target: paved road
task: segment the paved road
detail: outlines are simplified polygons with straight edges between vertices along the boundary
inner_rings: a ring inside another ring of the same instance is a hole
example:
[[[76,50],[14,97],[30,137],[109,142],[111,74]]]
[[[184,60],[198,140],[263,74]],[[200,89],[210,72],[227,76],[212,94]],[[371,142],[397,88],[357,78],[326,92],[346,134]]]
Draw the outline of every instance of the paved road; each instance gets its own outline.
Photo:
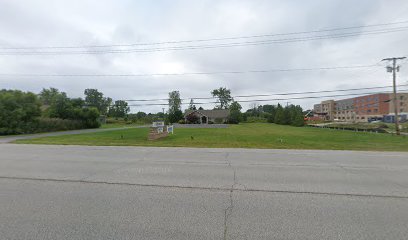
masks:
[[[369,152],[218,149],[58,146],[0,144],[0,239],[303,239],[408,239],[408,153]]]
[[[73,130],[65,131],[53,132],[45,133],[31,134],[19,135],[1,136],[0,139],[0,144],[5,143],[9,143],[17,140],[24,139],[30,139],[42,137],[56,136],[65,135],[73,135],[87,133],[102,132],[109,131],[113,131],[122,129],[137,128],[143,128],[148,126],[132,126],[134,127],[113,128],[105,128],[89,129]]]

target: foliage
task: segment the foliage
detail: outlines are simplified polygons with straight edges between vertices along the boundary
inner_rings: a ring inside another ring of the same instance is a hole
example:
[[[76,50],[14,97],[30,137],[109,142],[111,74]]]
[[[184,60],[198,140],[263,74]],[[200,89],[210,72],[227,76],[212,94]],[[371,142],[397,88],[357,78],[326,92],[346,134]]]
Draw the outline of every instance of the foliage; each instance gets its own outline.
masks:
[[[224,87],[219,87],[221,88],[215,89],[211,92],[212,96],[217,98],[219,103],[220,104],[215,107],[217,109],[228,109],[230,104],[233,100],[232,96],[231,95],[231,91],[228,89]]]
[[[167,119],[169,123],[176,123],[181,120],[183,119],[183,114],[181,110],[177,110],[173,112],[171,112],[169,113]]]
[[[242,121],[242,113],[238,110],[231,110],[229,115],[228,118],[228,123],[231,124],[237,124]]]
[[[169,115],[170,113],[174,113],[178,110],[181,110],[181,102],[180,95],[179,91],[171,91],[173,92],[169,92],[169,97],[168,101],[169,109]]]
[[[238,102],[235,101],[231,103],[230,108],[229,106],[230,111],[239,111],[243,108],[242,107]]]
[[[268,121],[265,118],[261,117],[254,117],[250,116],[249,118],[248,116],[244,122],[249,123],[265,123]]]
[[[37,122],[37,118],[41,115],[40,102],[37,96],[30,92],[24,92],[16,90],[0,90],[0,135],[12,134],[27,133],[31,132]]]
[[[230,112],[227,120],[229,124],[237,124],[243,120],[242,114],[240,110],[242,109],[242,107],[238,102],[234,101],[235,102],[232,102],[229,109],[230,109]]]
[[[122,100],[117,100],[109,109],[108,115],[109,117],[122,118],[126,117],[128,112],[130,111],[130,109],[127,102]]]
[[[94,107],[98,109],[101,115],[106,115],[108,111],[108,109],[112,102],[112,99],[108,97],[104,97],[103,93],[98,91],[97,89],[85,89],[84,93],[85,95],[85,102],[86,106],[90,107]]]
[[[35,128],[32,132],[37,132],[35,133],[43,132],[60,131],[71,130],[87,128],[86,127],[81,120],[74,120],[55,118],[38,118],[38,123]]]
[[[58,89],[54,88],[51,88],[47,89],[43,88],[39,95],[40,100],[43,105],[50,105],[55,102],[57,97],[61,95],[64,95],[66,98],[66,93],[62,92],[60,93]]]
[[[186,123],[191,124],[196,124],[200,123],[200,119],[197,115],[193,114],[190,114],[186,116]]]

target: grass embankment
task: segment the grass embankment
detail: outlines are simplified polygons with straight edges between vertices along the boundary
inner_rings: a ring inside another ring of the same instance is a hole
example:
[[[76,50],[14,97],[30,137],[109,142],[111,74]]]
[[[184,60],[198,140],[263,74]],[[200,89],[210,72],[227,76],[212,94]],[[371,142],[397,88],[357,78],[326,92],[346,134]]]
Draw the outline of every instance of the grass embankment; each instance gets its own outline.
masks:
[[[408,151],[408,137],[404,136],[395,136],[388,134],[382,134],[334,130],[305,127],[300,128],[280,125],[259,123],[257,124],[247,124],[233,125],[228,128],[222,129],[175,129],[175,134],[163,139],[155,141],[147,141],[148,128],[130,129],[120,129],[116,131],[103,132],[40,138],[25,140],[18,140],[17,143],[45,144],[82,145],[136,146],[186,147],[241,148],[265,148],[288,149],[316,149],[339,150],[366,150],[389,151]]]

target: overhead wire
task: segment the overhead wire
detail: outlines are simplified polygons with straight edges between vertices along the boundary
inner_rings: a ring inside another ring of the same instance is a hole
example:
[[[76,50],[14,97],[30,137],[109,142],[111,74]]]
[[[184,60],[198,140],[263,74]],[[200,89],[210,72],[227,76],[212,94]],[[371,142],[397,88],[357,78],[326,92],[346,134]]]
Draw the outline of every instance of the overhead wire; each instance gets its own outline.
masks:
[[[276,44],[306,41],[330,39],[369,35],[378,34],[390,33],[404,31],[408,30],[408,26],[401,27],[392,28],[384,29],[379,29],[366,31],[362,31],[343,33],[324,35],[309,36],[303,37],[288,38],[274,39],[270,39],[259,41],[249,41],[237,42],[223,43],[208,45],[193,45],[177,46],[173,46],[154,48],[140,48],[122,49],[118,49],[75,51],[70,50],[68,51],[65,50],[61,51],[13,51],[0,51],[0,55],[58,55],[81,54],[95,54],[118,53],[127,53],[150,52],[164,51],[185,50],[205,49],[214,48],[234,47],[241,46],[250,46],[270,44]]]

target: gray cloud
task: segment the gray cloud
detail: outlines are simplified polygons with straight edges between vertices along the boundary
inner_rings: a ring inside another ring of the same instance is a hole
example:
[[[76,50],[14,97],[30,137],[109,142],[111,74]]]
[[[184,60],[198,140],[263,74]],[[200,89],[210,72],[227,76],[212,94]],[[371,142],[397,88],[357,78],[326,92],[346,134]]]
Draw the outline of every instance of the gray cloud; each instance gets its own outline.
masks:
[[[50,1],[1,0],[0,5],[0,46],[58,46],[120,44],[252,35],[268,33],[282,33],[400,21],[404,20],[408,7],[408,2],[402,0],[322,1],[247,1],[241,0],[225,1]],[[88,55],[26,56],[0,56],[0,73],[77,74],[166,73],[193,72],[234,71],[262,69],[300,68],[375,64],[385,57],[408,55],[407,31],[396,33],[314,41],[241,47],[143,53]],[[58,77],[0,77],[0,88],[16,88],[28,91],[39,92],[44,87],[56,87],[75,97],[82,96],[84,88],[97,88],[114,99],[164,98],[170,90],[180,90],[182,97],[207,97],[212,89],[222,86],[229,87],[235,95],[318,90],[329,89],[380,86],[390,84],[390,76],[384,71],[383,66],[373,69],[324,71],[207,75],[161,76],[149,77],[62,78]],[[161,111],[161,107],[132,107],[133,111]],[[295,104],[310,107],[316,100],[290,100]],[[400,82],[407,81],[408,72],[405,65],[400,75]],[[243,105],[248,108],[249,103]]]

